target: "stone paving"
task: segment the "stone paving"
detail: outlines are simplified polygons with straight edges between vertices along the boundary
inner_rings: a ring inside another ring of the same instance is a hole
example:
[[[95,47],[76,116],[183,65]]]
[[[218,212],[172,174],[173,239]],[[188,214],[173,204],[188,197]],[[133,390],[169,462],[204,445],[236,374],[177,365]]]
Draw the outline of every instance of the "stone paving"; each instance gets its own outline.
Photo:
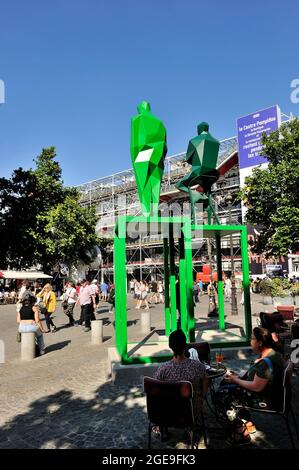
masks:
[[[54,321],[58,328],[58,332],[45,334],[46,354],[29,363],[21,363],[20,358],[20,344],[16,342],[16,313],[14,305],[0,306],[0,337],[5,343],[5,363],[0,365],[0,448],[97,448],[102,449],[147,448],[147,423],[145,399],[141,392],[141,384],[129,384],[125,386],[115,386],[107,378],[107,349],[114,345],[113,314],[107,312],[107,308],[103,307],[96,317],[104,320],[104,343],[100,346],[90,345],[90,332],[86,333],[79,327],[66,328],[66,318],[58,306]],[[259,416],[255,419],[259,431],[254,435],[251,448],[290,448],[290,443],[282,417]],[[205,407],[205,415],[212,449],[226,448],[224,428]],[[185,448],[189,445],[183,433],[177,432],[166,442],[161,443],[158,437],[153,437],[153,448],[158,449]],[[140,339],[139,322],[139,312],[135,310],[132,300],[128,298],[128,323],[129,339],[134,340]],[[299,424],[299,377],[294,375],[294,407]],[[162,321],[162,305],[151,307],[155,326],[161,329]],[[229,360],[226,364],[232,369],[245,369],[247,362]],[[207,308],[207,299],[203,297],[197,311],[199,317]],[[257,295],[253,307],[254,313],[262,309]],[[205,447],[201,437],[199,448]],[[78,319],[79,313],[78,308],[74,316]]]

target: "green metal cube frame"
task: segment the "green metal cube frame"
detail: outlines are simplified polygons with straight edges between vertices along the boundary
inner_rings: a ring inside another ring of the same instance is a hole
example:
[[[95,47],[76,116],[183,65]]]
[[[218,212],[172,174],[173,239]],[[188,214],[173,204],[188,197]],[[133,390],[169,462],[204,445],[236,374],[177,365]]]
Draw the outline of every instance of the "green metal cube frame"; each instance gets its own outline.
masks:
[[[172,355],[147,356],[129,357],[127,343],[127,310],[126,305],[127,287],[126,264],[126,232],[128,223],[149,224],[168,224],[168,235],[163,237],[165,302],[164,310],[165,320],[165,332],[167,336],[177,328],[176,282],[177,278],[175,265],[173,228],[175,224],[179,224],[181,229],[179,241],[179,279],[181,327],[190,342],[195,341],[195,328],[193,294],[192,242],[192,232],[201,230],[204,238],[215,237],[216,241],[218,286],[219,329],[225,330],[224,307],[221,253],[221,237],[234,232],[240,232],[241,238],[241,247],[244,295],[245,326],[246,334],[244,341],[220,343],[213,343],[213,347],[224,347],[246,346],[250,343],[251,327],[251,317],[249,271],[247,244],[247,231],[246,226],[234,225],[227,226],[221,225],[191,225],[191,218],[181,217],[157,217],[131,216],[119,216],[115,227],[114,248],[114,273],[115,295],[115,331],[116,347],[123,364],[136,364],[162,362],[172,357]]]
[[[224,343],[212,342],[212,349],[221,348],[231,348],[236,347],[249,346],[252,329],[250,291],[249,265],[248,254],[248,246],[247,227],[244,225],[191,225],[192,234],[196,231],[202,231],[203,235],[203,238],[215,238],[216,244],[217,273],[218,301],[218,325],[220,330],[225,331],[225,315],[223,287],[221,249],[221,238],[234,233],[240,233],[241,256],[242,262],[242,284],[244,295],[245,336],[243,340],[239,341],[228,341]]]

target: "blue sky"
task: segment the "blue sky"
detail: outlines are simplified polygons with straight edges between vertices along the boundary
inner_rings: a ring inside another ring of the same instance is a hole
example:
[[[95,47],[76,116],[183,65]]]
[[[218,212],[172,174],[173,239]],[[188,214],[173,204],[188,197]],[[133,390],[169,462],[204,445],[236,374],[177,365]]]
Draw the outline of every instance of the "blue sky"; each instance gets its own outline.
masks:
[[[170,0],[1,0],[0,5],[0,77],[6,84],[6,104],[0,107],[0,175],[8,177],[17,166],[28,168],[33,165],[32,159],[45,147],[54,145],[63,170],[63,178],[66,184],[73,185],[92,180],[131,167],[130,146],[130,120],[140,100],[145,99],[151,103],[153,113],[165,123],[168,135],[168,155],[184,151],[190,138],[196,134],[196,124],[202,120],[208,121],[213,135],[220,139],[236,135],[236,118],[274,104],[279,104],[284,113],[299,115],[299,104],[292,104],[290,82],[299,76],[299,39],[298,30],[299,4],[297,0],[230,1]]]

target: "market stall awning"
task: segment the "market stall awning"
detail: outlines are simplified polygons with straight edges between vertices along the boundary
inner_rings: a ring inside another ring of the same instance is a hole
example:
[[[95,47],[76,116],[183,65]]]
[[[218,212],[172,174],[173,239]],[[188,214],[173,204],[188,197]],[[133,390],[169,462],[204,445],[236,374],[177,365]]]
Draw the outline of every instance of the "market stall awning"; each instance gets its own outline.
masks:
[[[20,279],[24,280],[26,279],[30,280],[43,279],[50,279],[53,277],[51,276],[39,271],[20,271],[4,270],[0,270],[0,279]]]

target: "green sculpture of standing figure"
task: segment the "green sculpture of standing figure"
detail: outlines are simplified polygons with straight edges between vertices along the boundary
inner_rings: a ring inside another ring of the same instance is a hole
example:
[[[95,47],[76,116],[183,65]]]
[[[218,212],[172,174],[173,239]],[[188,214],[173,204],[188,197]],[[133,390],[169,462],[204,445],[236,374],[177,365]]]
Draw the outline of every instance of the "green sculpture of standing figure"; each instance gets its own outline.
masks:
[[[164,170],[164,158],[167,152],[166,135],[166,130],[162,122],[151,113],[150,103],[142,101],[137,108],[139,114],[132,118],[131,127],[131,152],[133,165],[142,212],[144,216],[150,216],[152,211],[152,215],[158,216],[158,209],[160,194],[160,188]]]
[[[211,224],[211,214],[213,213],[218,225],[219,220],[212,203],[211,192],[211,187],[219,179],[219,173],[216,169],[220,142],[213,137],[209,132],[209,123],[203,122],[197,126],[198,135],[189,141],[186,157],[186,161],[193,166],[191,173],[183,177],[176,185],[178,189],[189,194],[191,205],[191,211],[192,223],[195,223],[195,203],[199,202],[203,204],[203,209],[208,212],[208,223]],[[196,190],[190,189],[196,185],[198,186]]]

